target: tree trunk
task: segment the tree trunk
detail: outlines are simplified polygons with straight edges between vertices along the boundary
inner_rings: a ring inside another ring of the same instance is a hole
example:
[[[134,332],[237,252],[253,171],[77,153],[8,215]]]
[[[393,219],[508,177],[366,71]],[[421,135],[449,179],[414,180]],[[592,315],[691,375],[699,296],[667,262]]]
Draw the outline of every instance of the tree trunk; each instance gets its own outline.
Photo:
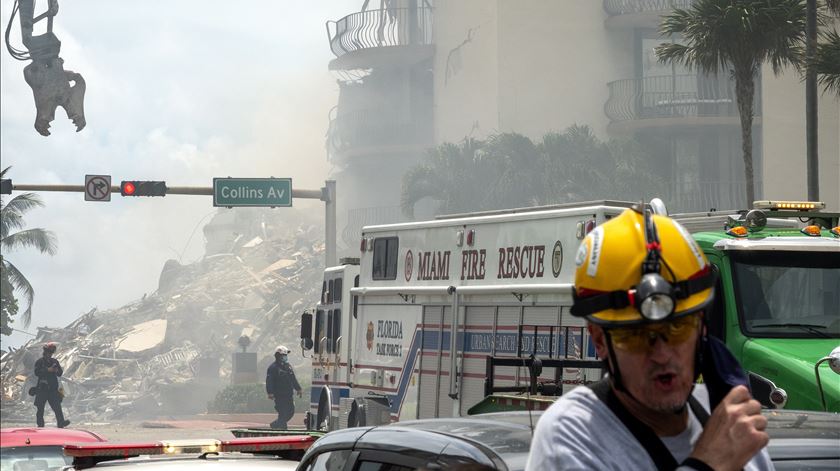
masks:
[[[736,97],[740,118],[742,137],[742,151],[745,170],[747,207],[751,208],[755,199],[754,177],[752,151],[752,133],[754,98],[755,85],[754,76],[754,66],[739,67],[735,66],[735,79]]]

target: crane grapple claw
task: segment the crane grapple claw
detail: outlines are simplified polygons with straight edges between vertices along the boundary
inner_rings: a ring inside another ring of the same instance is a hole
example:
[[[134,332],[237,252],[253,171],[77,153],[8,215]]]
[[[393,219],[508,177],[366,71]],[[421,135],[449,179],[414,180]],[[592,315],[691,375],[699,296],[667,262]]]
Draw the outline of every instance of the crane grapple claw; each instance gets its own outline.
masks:
[[[37,111],[35,123],[35,128],[39,134],[46,136],[50,135],[49,128],[51,123],[54,119],[56,107],[61,106],[76,127],[77,132],[82,130],[86,124],[84,112],[84,96],[86,88],[85,82],[81,74],[63,69],[63,61],[59,56],[47,61],[34,61],[24,68],[24,78],[32,89]]]

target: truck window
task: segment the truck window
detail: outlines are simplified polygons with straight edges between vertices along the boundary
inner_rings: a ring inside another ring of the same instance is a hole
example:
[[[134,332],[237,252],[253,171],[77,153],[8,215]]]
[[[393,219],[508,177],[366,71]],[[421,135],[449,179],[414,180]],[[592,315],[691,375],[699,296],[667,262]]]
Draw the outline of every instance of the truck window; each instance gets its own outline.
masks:
[[[334,302],[334,280],[329,280],[328,283],[327,297],[326,301],[328,304]]]
[[[372,279],[376,280],[392,280],[396,279],[397,269],[398,241],[397,237],[374,238],[373,263]]]
[[[338,352],[338,339],[341,335],[341,309],[337,309],[333,311],[332,320],[332,340],[331,340],[333,352]]]
[[[837,314],[840,303],[840,253],[779,251],[732,251],[734,284],[740,323],[745,334],[752,337],[781,338],[840,338],[840,324]]]
[[[352,314],[354,319],[357,318],[358,306],[358,296],[354,295],[352,296],[353,301]],[[354,287],[358,287],[359,285],[360,276],[356,274],[354,281]]]
[[[326,343],[326,353],[333,353],[334,338],[333,331],[333,324],[332,320],[334,312],[333,310],[328,311],[326,326],[326,330],[327,334],[326,335],[327,340]]]
[[[322,304],[326,303],[327,283],[325,280],[322,284],[321,298],[321,302]]]
[[[314,348],[314,353],[319,353],[322,336],[322,332],[324,332],[323,326],[324,320],[324,310],[316,310],[315,325]]]
[[[343,281],[341,277],[334,280],[334,287],[333,302],[337,303],[341,302],[342,298]]]

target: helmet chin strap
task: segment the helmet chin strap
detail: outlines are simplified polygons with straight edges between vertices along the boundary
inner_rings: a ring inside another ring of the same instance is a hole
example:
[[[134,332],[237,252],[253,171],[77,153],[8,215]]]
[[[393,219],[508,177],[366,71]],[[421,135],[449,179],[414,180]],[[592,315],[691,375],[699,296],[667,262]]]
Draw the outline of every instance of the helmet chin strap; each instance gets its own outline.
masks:
[[[636,398],[624,385],[614,349],[612,340],[608,330],[604,329],[608,349],[609,359],[607,363],[607,369],[610,376],[613,387],[618,391],[620,391],[641,407],[649,408]],[[705,336],[701,335],[696,343],[695,350],[694,378],[695,383],[701,371],[700,367],[702,359],[702,343],[705,342]],[[686,409],[688,398],[681,408],[673,412],[676,416],[682,414]],[[704,320],[701,329],[706,324]]]

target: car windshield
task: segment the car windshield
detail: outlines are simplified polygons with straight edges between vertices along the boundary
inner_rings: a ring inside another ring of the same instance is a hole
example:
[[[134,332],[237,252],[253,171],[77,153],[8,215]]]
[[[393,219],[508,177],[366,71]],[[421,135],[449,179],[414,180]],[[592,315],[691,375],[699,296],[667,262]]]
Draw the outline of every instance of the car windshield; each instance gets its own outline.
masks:
[[[39,447],[21,447],[3,448],[0,454],[0,471],[25,471],[58,470],[65,466],[72,464],[72,459],[64,456],[62,447],[58,446],[41,446]]]
[[[832,253],[761,251],[733,252],[733,268],[737,302],[745,333],[754,337],[821,338],[840,338],[840,317],[836,316],[840,308],[840,253]]]

